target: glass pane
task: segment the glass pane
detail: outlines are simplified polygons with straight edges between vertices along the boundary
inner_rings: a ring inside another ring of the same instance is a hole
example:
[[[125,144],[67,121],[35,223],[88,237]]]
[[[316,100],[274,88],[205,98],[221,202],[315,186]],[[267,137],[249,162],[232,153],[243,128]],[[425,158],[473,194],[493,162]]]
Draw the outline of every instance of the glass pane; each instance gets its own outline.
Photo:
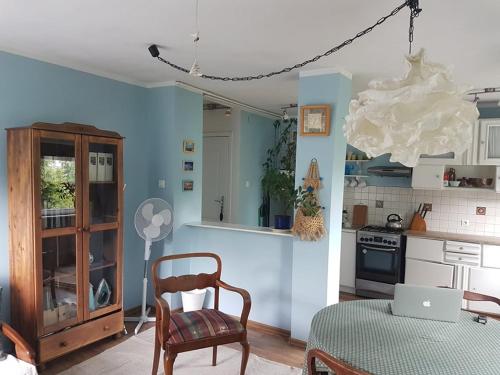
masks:
[[[447,153],[436,155],[430,155],[424,154],[420,155],[420,158],[433,159],[448,159],[453,160],[455,157],[455,153],[453,152],[449,152]]]
[[[91,143],[89,146],[89,190],[90,212],[91,224],[117,222],[118,195],[117,184],[117,172],[115,167],[116,155],[116,145],[98,144]]]
[[[89,278],[90,282],[89,289],[89,310],[94,311],[99,309],[116,303],[116,264],[117,230],[108,230],[104,231],[91,233],[90,238],[89,269]]]
[[[77,313],[77,285],[76,262],[76,252],[75,235],[64,236],[45,238],[42,241],[42,258],[43,280],[43,304],[44,308],[43,315],[44,326],[50,326],[76,317]]]
[[[500,158],[500,126],[489,126],[488,131],[488,156],[487,154],[488,159],[493,159]]]
[[[75,227],[75,146],[72,141],[68,141],[53,139],[41,139],[41,153],[40,169],[41,183],[42,228],[46,229],[68,227]]]

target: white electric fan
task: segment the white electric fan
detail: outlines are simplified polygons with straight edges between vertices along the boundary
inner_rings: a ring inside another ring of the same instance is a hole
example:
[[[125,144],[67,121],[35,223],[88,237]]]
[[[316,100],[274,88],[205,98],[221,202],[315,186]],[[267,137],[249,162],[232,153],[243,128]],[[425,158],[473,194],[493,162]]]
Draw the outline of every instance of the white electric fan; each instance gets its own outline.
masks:
[[[140,237],[145,240],[144,264],[143,292],[142,296],[141,317],[136,317],[126,318],[126,321],[139,321],[135,331],[136,336],[144,323],[148,322],[155,321],[154,317],[148,317],[150,309],[146,306],[147,292],[147,279],[148,263],[151,252],[151,246],[152,242],[160,241],[166,237],[171,232],[173,225],[173,209],[167,202],[162,199],[156,198],[150,198],[141,203],[136,211],[134,221],[136,230]]]

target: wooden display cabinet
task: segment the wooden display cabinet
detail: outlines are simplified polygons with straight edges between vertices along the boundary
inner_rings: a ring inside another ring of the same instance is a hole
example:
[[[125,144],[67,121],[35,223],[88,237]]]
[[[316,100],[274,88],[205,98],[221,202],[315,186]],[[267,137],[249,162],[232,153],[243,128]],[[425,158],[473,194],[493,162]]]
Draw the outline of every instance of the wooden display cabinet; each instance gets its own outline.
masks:
[[[37,361],[41,364],[100,339],[123,332],[122,283],[123,257],[122,252],[123,172],[122,137],[114,132],[100,130],[92,126],[68,123],[60,124],[36,123],[29,127],[7,129],[7,148],[9,204],[11,314],[12,324],[37,351]]]

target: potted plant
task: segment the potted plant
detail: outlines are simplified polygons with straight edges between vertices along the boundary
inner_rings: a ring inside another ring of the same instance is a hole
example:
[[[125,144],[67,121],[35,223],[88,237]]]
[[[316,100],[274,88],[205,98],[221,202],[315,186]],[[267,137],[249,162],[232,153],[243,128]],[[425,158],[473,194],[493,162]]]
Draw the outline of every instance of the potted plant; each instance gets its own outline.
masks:
[[[324,226],[324,219],[321,210],[322,208],[319,202],[317,194],[314,192],[314,188],[310,186],[306,189],[299,187],[295,192],[296,196],[295,207],[297,210],[295,222],[292,232],[303,240],[315,241],[318,240],[326,234],[326,230]]]
[[[275,141],[273,146],[267,152],[267,157],[266,161],[263,165],[264,169],[264,174],[262,180],[262,187],[264,198],[269,197],[278,205],[280,214],[274,216],[274,227],[277,229],[291,229],[291,215],[295,200],[295,164],[296,142],[294,132],[296,125],[296,118],[291,120],[282,122],[278,120],[274,122],[275,132]]]

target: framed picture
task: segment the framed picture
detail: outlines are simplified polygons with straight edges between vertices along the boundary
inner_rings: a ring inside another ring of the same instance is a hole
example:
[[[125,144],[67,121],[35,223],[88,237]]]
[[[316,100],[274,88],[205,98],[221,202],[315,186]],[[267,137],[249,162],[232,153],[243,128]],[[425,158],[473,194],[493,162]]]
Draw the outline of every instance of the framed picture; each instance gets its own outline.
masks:
[[[193,180],[183,180],[182,183],[183,187],[183,191],[193,191],[194,184]]]
[[[194,169],[194,162],[190,160],[184,160],[183,163],[183,171],[190,172],[192,172]]]
[[[302,106],[300,109],[300,136],[329,136],[330,132],[330,105],[309,105],[307,106]]]
[[[195,151],[195,144],[193,140],[191,140],[187,139],[183,141],[183,152],[186,153],[194,153]]]

